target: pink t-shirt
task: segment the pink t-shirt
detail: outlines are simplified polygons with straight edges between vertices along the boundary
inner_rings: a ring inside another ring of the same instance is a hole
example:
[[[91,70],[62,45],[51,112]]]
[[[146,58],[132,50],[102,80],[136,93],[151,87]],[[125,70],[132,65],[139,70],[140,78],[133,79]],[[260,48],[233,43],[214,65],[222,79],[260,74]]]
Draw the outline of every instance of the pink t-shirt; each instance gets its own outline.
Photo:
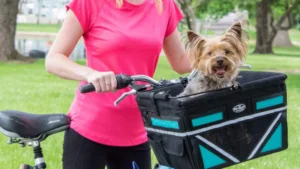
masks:
[[[163,13],[159,14],[155,4],[155,0],[145,0],[143,4],[139,5],[135,5],[130,3],[125,0],[121,9],[117,9],[115,0],[72,0],[67,6],[67,10],[70,9],[74,12],[80,23],[84,31],[83,37],[86,48],[87,62],[87,66],[99,71],[112,71],[116,74],[122,73],[129,75],[146,75],[153,77],[163,45],[164,38],[170,35],[176,29],[178,22],[184,17],[173,0],[163,0]],[[147,135],[143,123],[140,112],[135,101],[135,96],[133,95],[127,97],[115,107],[114,102],[123,92],[129,91],[129,87],[113,93],[94,93],[81,94],[77,89],[75,97],[68,114],[71,118],[71,128],[87,138],[96,142],[103,144],[115,146],[131,146],[140,144],[147,141]],[[80,86],[88,82],[80,82]]]

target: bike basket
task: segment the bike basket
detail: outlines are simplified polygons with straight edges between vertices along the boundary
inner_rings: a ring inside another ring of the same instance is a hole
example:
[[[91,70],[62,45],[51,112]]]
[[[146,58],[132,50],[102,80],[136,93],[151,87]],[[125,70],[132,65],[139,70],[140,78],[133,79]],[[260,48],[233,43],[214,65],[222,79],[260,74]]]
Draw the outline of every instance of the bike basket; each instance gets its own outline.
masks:
[[[221,168],[230,166],[287,149],[288,145],[287,134],[287,99],[285,79],[288,77],[282,73],[246,71],[242,71],[239,75],[239,87],[235,89],[228,88],[221,90],[204,93],[183,101],[176,97],[183,89],[186,84],[175,84],[137,93],[136,98],[139,108],[141,112],[148,135],[149,141],[158,160],[159,164],[171,167],[177,169],[202,169]]]

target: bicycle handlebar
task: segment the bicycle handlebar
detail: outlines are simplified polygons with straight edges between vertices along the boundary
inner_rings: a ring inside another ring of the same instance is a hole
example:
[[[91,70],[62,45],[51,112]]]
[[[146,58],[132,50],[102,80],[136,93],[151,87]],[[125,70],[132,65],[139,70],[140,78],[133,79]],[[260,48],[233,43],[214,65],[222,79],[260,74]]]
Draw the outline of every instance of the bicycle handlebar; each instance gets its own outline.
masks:
[[[114,103],[114,105],[116,105],[127,96],[132,94],[136,94],[138,91],[142,91],[147,90],[147,88],[151,87],[164,85],[169,83],[174,84],[183,82],[181,78],[167,81],[163,81],[159,82],[148,76],[144,75],[135,75],[131,76],[122,74],[117,74],[116,77],[117,83],[117,85],[116,89],[120,89],[125,88],[130,85],[130,87],[133,89],[128,92],[124,92]],[[86,93],[95,91],[95,88],[93,84],[89,83],[90,84],[84,85],[80,88],[80,92],[82,93]],[[198,71],[195,68],[186,79],[187,81],[191,81],[196,75]],[[137,81],[138,81],[150,83],[150,85],[138,85],[132,82]],[[251,69],[251,65],[243,65],[242,68],[246,68]]]
[[[132,83],[134,81],[138,81],[147,82],[151,84],[152,85],[161,85],[161,83],[148,76],[142,75],[136,75],[132,76],[121,74],[117,74],[116,76],[117,84],[117,88],[115,89],[122,89],[126,87]],[[80,91],[82,93],[87,93],[95,91],[95,88],[93,84],[89,83],[89,84],[81,86]]]

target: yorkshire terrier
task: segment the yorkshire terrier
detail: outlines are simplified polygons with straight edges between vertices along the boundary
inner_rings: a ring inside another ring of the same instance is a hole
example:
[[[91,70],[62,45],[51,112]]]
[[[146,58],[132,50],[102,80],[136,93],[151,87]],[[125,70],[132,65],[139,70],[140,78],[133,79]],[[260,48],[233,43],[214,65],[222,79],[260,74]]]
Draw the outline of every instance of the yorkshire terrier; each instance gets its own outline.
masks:
[[[239,69],[243,64],[244,59],[245,61],[247,50],[247,45],[246,41],[248,38],[247,34],[242,27],[247,23],[244,19],[243,21],[236,22],[228,29],[224,35],[211,38],[205,38],[197,34],[192,31],[187,31],[187,52],[190,58],[193,69],[197,71],[196,75],[191,80],[187,85],[183,91],[183,92],[178,95],[179,97],[184,96],[190,95],[190,97],[194,94],[211,90],[215,90],[223,88],[232,86],[237,84],[236,78],[239,73]]]

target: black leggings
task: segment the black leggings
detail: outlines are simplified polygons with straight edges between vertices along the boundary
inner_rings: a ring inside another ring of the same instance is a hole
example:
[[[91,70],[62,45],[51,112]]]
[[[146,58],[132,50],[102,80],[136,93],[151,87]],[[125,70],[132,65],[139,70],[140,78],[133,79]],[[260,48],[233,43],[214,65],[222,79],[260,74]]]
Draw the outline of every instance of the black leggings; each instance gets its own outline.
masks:
[[[65,133],[63,151],[63,169],[104,169],[106,165],[108,169],[133,169],[132,163],[134,160],[140,169],[151,169],[151,155],[150,146],[148,142],[137,146],[129,147],[115,147],[103,145],[94,142],[82,136],[72,129],[68,129]]]

